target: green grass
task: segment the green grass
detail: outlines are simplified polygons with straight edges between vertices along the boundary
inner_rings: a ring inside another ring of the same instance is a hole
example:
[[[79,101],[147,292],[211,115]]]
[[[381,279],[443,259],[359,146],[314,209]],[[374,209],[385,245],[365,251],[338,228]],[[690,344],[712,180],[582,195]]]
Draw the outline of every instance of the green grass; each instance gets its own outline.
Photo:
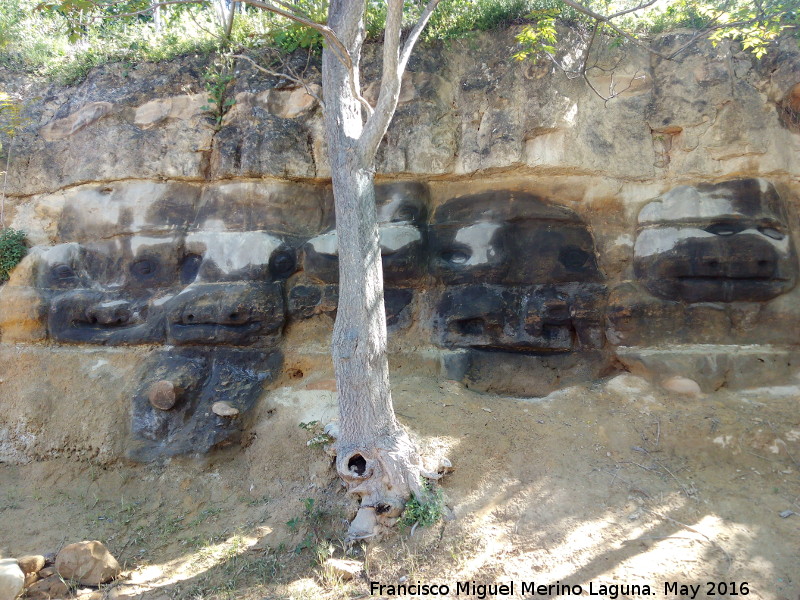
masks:
[[[266,12],[253,9],[236,15],[230,41],[222,44],[209,7],[187,6],[166,9],[161,30],[157,32],[151,16],[125,17],[92,20],[85,18],[79,23],[54,10],[46,13],[35,9],[40,0],[0,0],[0,67],[37,74],[64,84],[73,84],[83,79],[95,67],[110,62],[129,64],[164,61],[186,55],[207,55],[225,48],[242,51],[268,47],[288,52],[301,48],[318,53],[321,48],[321,38],[318,33]],[[554,7],[556,0],[443,0],[433,16],[423,36],[423,41],[445,41],[465,37],[477,31],[490,29],[523,19],[533,11]],[[380,40],[385,19],[385,3],[369,0],[367,7],[366,23],[369,39]],[[326,0],[300,0],[296,4],[316,19],[323,21],[328,7]],[[410,2],[404,20],[409,27],[417,18],[421,6]]]

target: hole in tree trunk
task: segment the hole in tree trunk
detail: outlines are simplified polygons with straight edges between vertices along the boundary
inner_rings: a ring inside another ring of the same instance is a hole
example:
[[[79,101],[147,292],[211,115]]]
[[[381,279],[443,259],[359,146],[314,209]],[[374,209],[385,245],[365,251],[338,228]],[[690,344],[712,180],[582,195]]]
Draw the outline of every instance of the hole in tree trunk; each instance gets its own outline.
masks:
[[[389,505],[384,503],[382,504],[377,504],[375,507],[376,514],[384,514],[390,511],[393,508]]]
[[[363,476],[366,471],[366,459],[359,454],[354,454],[348,461],[348,470],[358,476]]]

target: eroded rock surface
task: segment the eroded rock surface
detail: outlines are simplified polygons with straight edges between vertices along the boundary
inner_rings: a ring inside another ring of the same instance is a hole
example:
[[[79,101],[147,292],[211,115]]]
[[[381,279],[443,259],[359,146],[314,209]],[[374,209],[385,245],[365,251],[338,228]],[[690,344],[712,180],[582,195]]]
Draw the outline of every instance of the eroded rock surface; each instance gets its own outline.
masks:
[[[624,46],[602,52],[588,75],[599,92],[619,92],[607,103],[581,81],[568,79],[547,65],[505,60],[513,46],[509,32],[493,32],[416,53],[405,73],[398,111],[378,154],[376,200],[391,348],[399,362],[417,362],[479,390],[534,397],[623,368],[689,398],[725,386],[736,388],[796,377],[800,326],[797,254],[800,132],[797,126],[800,52],[791,40],[776,41],[775,52],[757,62],[734,44],[697,45],[668,62]],[[269,406],[274,385],[297,383],[289,374],[322,366],[338,299],[337,235],[319,101],[306,90],[267,78],[241,63],[226,94],[237,101],[218,123],[204,108],[202,58],[187,58],[176,64],[101,67],[75,87],[42,86],[10,73],[6,86],[31,98],[10,165],[5,211],[8,224],[27,231],[31,252],[0,291],[0,377],[11,400],[0,419],[0,460],[22,461],[62,455],[153,458],[204,452],[244,440],[260,405]],[[369,46],[364,63],[364,96],[374,100],[380,49]],[[73,436],[60,433],[58,421],[74,411],[92,426]],[[655,41],[664,52],[683,44],[684,34],[673,32]],[[37,382],[21,382],[16,374],[29,368],[43,373]],[[87,396],[105,398],[102,413]]]

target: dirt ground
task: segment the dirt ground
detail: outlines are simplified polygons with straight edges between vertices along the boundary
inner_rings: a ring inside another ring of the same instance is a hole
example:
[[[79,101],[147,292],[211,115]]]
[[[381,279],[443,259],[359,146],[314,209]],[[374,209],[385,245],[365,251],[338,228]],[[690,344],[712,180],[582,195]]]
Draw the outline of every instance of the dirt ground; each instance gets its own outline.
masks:
[[[627,373],[594,384],[563,389],[543,399],[512,399],[480,394],[434,377],[406,375],[393,379],[396,411],[432,460],[446,454],[456,469],[441,484],[448,509],[445,520],[430,528],[402,531],[378,542],[354,548],[352,557],[364,564],[365,576],[345,583],[319,565],[329,556],[343,557],[342,538],[352,508],[323,450],[305,445],[310,435],[297,424],[333,413],[333,394],[324,380],[273,391],[246,445],[202,460],[173,460],[161,465],[139,466],[122,461],[105,464],[62,458],[17,466],[0,465],[0,556],[54,552],[67,543],[87,539],[102,540],[125,567],[122,578],[87,597],[126,599],[331,599],[392,597],[389,587],[371,595],[370,581],[386,585],[447,585],[446,595],[412,589],[402,596],[437,597],[570,597],[574,596],[682,598],[746,596],[774,600],[800,599],[800,516],[785,511],[800,511],[800,387],[794,385],[689,397],[673,394]],[[490,590],[479,586],[494,583],[515,586]]]

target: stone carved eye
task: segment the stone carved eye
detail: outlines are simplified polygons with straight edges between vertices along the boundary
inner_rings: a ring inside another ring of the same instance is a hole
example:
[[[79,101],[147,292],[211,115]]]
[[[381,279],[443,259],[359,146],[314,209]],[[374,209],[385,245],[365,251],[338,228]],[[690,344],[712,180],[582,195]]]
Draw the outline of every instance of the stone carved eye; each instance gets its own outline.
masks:
[[[736,234],[746,229],[746,226],[742,224],[726,223],[716,223],[705,228],[705,231],[719,236],[728,236]]]
[[[440,254],[441,259],[447,262],[458,265],[464,264],[468,262],[472,255],[471,250],[465,246],[459,246],[443,250]]]
[[[416,221],[419,215],[419,211],[415,207],[408,205],[404,205],[406,206],[401,206],[392,219],[392,222],[412,222]]]
[[[467,319],[458,320],[451,323],[451,329],[455,332],[464,335],[484,335],[486,328],[486,324],[483,319],[477,318],[469,318]]]
[[[773,227],[769,226],[759,226],[758,229],[759,232],[768,237],[775,240],[781,240],[785,238],[785,234]]]
[[[130,268],[131,273],[136,277],[140,279],[149,279],[156,275],[158,268],[158,264],[155,260],[149,259],[142,259],[133,263]]]
[[[58,281],[65,282],[77,279],[77,276],[73,269],[69,266],[64,264],[60,264],[55,266],[51,270],[51,274],[54,279]]]
[[[289,250],[279,250],[273,254],[270,260],[270,269],[275,277],[287,277],[293,273],[296,267],[296,259],[293,252]]]
[[[579,269],[586,265],[590,258],[590,254],[584,250],[574,246],[569,246],[562,249],[559,253],[559,260],[567,269]]]

